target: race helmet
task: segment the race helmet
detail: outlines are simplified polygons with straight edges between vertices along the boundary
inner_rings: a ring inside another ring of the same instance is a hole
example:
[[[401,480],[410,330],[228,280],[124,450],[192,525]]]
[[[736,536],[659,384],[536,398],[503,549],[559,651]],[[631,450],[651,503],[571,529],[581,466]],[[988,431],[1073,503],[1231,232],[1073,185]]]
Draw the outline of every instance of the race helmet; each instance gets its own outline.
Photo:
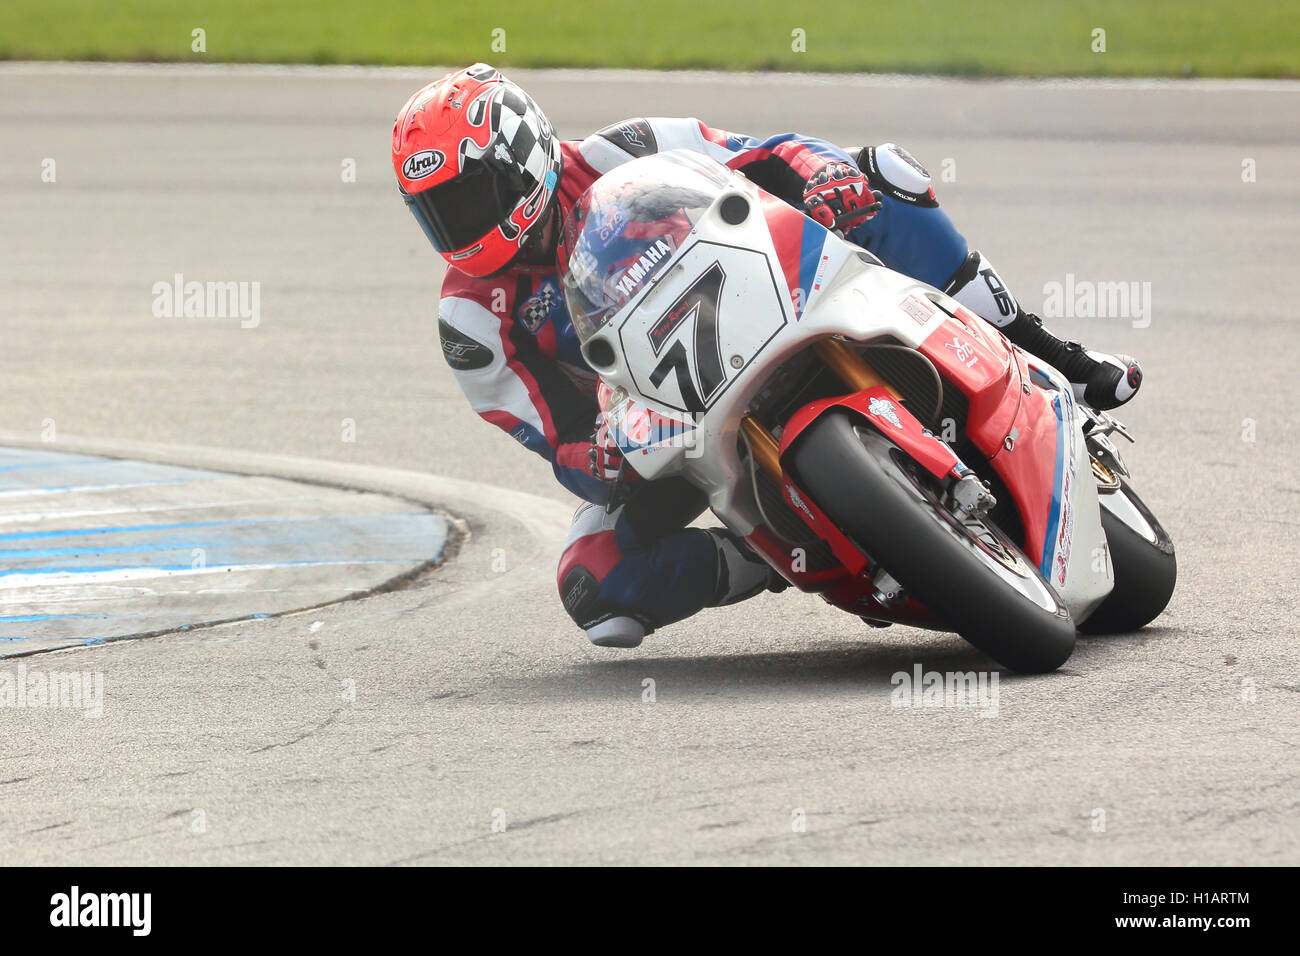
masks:
[[[436,250],[455,268],[474,277],[488,276],[505,268],[516,258],[532,232],[541,227],[552,206],[562,168],[559,141],[541,109],[523,90],[489,65],[479,63],[431,82],[413,95],[399,113],[393,129],[392,159],[402,196]]]

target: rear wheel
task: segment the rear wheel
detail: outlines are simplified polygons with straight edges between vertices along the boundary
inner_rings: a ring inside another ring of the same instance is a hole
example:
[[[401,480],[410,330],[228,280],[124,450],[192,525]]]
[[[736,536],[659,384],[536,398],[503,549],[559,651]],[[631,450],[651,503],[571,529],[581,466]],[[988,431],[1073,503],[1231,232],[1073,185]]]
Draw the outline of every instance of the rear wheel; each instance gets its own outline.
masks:
[[[1095,634],[1124,633],[1137,630],[1154,620],[1166,607],[1173,594],[1177,573],[1176,558],[1172,541],[1151,512],[1127,483],[1121,479],[1119,489],[1110,494],[1100,496],[1102,523],[1110,553],[1115,582],[1114,588],[1098,608],[1079,626],[1082,632]]]
[[[970,517],[958,518],[944,506],[938,482],[868,424],[845,412],[830,412],[815,422],[800,439],[792,460],[801,485],[825,514],[912,595],[972,644],[1006,667],[1022,672],[1053,671],[1068,659],[1075,644],[1075,629],[1068,613],[1051,587],[1011,541],[992,522]]]

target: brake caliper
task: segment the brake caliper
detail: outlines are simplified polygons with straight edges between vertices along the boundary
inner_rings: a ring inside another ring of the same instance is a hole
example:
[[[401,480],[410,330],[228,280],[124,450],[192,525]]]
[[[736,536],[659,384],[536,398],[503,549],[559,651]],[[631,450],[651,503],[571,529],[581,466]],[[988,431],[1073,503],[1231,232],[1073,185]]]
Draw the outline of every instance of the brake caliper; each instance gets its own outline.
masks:
[[[996,506],[997,501],[987,485],[973,473],[969,472],[953,483],[950,491],[953,504],[957,510],[967,517],[980,517]]]

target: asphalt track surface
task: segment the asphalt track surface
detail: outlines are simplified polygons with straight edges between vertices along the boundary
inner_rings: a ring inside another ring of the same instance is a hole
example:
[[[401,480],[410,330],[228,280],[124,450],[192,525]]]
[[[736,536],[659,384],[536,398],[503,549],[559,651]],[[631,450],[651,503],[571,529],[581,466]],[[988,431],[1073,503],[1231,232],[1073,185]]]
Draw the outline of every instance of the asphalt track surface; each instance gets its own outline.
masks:
[[[692,115],[747,133],[802,129],[842,142],[902,142],[937,173],[952,159],[956,181],[937,183],[942,202],[1032,308],[1052,280],[1151,282],[1152,320],[1061,319],[1055,325],[1095,346],[1140,355],[1149,378],[1125,419],[1139,440],[1127,454],[1140,490],[1178,543],[1181,586],[1166,614],[1140,634],[1082,640],[1069,664],[1051,676],[1001,679],[998,712],[890,707],[892,673],[984,669],[989,663],[952,635],[870,629],[804,595],[767,596],[664,630],[630,653],[589,648],[554,598],[553,566],[573,502],[527,454],[472,415],[437,353],[433,317],[441,268],[397,198],[386,156],[391,119],[421,74],[373,71],[127,71],[14,65],[0,68],[0,301],[6,336],[0,367],[0,445],[36,445],[54,423],[54,449],[332,482],[402,495],[457,514],[470,534],[454,560],[406,588],[301,614],[27,658],[26,666],[104,674],[103,717],[62,709],[0,709],[0,851],[8,863],[1240,863],[1300,863],[1297,784],[1300,701],[1296,624],[1298,445],[1294,259],[1300,240],[1300,93],[1290,84],[1101,84],[655,77],[520,74],[566,136],[635,114]],[[189,279],[261,282],[261,322],[154,317],[151,287],[179,272]],[[41,181],[44,159],[56,160],[56,182]]]

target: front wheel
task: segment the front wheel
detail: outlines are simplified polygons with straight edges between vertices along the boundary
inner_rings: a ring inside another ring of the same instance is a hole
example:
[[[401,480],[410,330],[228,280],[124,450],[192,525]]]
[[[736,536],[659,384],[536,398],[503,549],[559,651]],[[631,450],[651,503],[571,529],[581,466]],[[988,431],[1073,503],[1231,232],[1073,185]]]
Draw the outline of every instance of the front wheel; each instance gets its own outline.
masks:
[[[996,525],[981,519],[955,516],[943,505],[937,481],[870,426],[848,413],[830,412],[812,424],[795,449],[792,462],[801,485],[823,512],[906,590],[973,645],[1011,670],[1028,673],[1053,671],[1068,659],[1075,644],[1075,630],[1069,614],[1051,587]]]

